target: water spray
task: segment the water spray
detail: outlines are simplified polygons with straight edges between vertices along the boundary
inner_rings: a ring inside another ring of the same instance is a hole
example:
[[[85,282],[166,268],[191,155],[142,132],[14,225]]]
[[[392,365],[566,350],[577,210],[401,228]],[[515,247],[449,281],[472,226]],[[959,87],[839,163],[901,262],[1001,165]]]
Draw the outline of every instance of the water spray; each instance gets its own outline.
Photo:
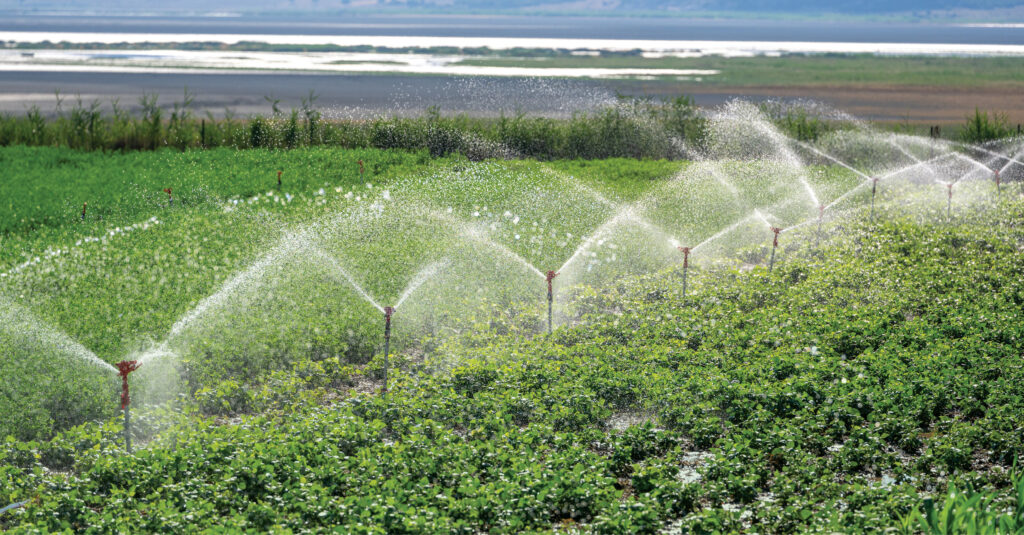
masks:
[[[553,308],[553,285],[552,280],[560,274],[552,270],[548,270],[545,276],[548,289],[547,297],[548,301],[548,320],[549,334],[551,334],[553,330],[552,312]]]
[[[777,227],[771,226],[770,229],[774,234],[773,241],[773,245],[768,272],[771,273],[773,268],[776,251],[778,244],[778,237],[782,229]]]
[[[683,277],[682,296],[685,300],[687,288],[687,282],[688,262],[690,253],[692,249],[689,247],[678,246],[680,247],[676,247],[684,254]]]
[[[83,205],[81,213],[81,221],[84,222],[86,217],[87,207],[87,202],[84,202]]]
[[[385,321],[384,334],[384,372],[382,392],[383,397],[386,402],[388,389],[388,379],[389,357],[391,326],[391,321],[394,311],[394,307],[388,306],[384,308]]]
[[[166,188],[163,190],[168,196],[169,203],[168,206],[172,208],[174,201],[172,192],[172,188]]]
[[[124,411],[124,435],[126,451],[130,454],[132,451],[131,443],[129,407],[130,403],[130,396],[128,378],[129,374],[137,370],[140,367],[138,361],[121,361],[116,364],[117,371],[122,380],[121,409]]]
[[[277,184],[278,190],[280,190],[282,186],[282,171],[278,169],[277,174]]]
[[[874,216],[875,200],[876,193],[879,180],[878,178],[872,178],[871,208],[870,217],[873,221]]]

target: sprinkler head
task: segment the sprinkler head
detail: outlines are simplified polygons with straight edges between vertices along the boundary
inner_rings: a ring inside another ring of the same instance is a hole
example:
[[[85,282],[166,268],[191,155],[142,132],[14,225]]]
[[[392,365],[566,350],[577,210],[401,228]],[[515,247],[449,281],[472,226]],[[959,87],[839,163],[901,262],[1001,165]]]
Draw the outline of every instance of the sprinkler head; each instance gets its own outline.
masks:
[[[552,270],[549,270],[545,275],[549,290],[549,294],[552,290],[552,280],[560,274]]]
[[[118,375],[122,380],[122,385],[121,408],[125,409],[130,402],[128,379],[129,374],[137,370],[140,366],[138,361],[131,360],[133,361],[123,361],[119,362],[115,365],[118,371]]]
[[[679,246],[676,248],[684,254],[684,268],[688,268],[688,258],[692,248],[688,247]]]
[[[364,167],[363,161],[360,159],[358,162],[360,173],[362,174],[365,172]]]
[[[819,219],[822,219],[826,207],[824,206],[826,205],[819,205]]]
[[[394,312],[394,307],[389,306],[385,306],[384,308],[385,317],[389,322]]]
[[[998,169],[994,170],[994,177],[997,187],[1000,183],[1000,172]]]
[[[948,184],[947,183],[947,188],[948,196],[951,200],[952,195],[952,191],[953,185],[952,183]]]
[[[782,230],[783,229],[777,227],[771,226],[773,227],[769,227],[774,234],[773,243],[773,247],[777,247],[778,245],[778,238],[779,234]]]

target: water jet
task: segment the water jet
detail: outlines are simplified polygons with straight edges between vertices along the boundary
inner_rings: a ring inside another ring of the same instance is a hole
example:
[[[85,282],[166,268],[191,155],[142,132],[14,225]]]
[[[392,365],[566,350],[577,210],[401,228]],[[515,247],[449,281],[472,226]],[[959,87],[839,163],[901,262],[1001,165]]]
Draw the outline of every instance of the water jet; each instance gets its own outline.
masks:
[[[130,397],[128,378],[129,374],[137,370],[139,367],[138,361],[121,361],[116,364],[117,372],[122,381],[121,408],[124,413],[124,434],[126,453],[132,453],[130,427],[130,415],[129,411]]]

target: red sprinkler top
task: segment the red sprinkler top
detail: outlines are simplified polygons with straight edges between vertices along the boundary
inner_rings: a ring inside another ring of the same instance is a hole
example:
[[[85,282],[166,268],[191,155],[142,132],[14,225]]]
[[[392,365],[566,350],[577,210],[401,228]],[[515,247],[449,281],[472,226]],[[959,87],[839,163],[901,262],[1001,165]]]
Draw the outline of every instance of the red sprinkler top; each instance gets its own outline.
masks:
[[[948,196],[951,200],[952,194],[952,189],[953,185],[954,184],[951,183],[947,184]]]
[[[282,172],[283,171],[279,170],[277,172],[277,177],[278,185],[280,185],[282,184],[281,175],[282,177]]]
[[[394,312],[394,308],[390,306],[385,306],[384,309],[385,317],[387,322],[390,322],[392,316]]]
[[[824,212],[825,208],[825,205],[819,205],[819,219],[822,219],[823,217]]]
[[[676,247],[684,254],[684,268],[688,268],[688,260],[691,249],[692,248],[688,247],[678,246],[680,247]]]
[[[548,285],[549,295],[552,291],[552,280],[560,274],[552,270],[549,270],[546,274],[546,280]]]
[[[358,162],[360,173],[363,174],[364,172],[364,165],[362,160],[360,159]]]
[[[997,168],[995,171],[994,169],[994,176],[997,187],[998,186],[1000,182],[1000,172]]]
[[[782,229],[777,227],[772,226],[770,230],[774,233],[773,246],[773,247],[777,247],[778,245],[778,236]]]
[[[118,375],[122,378],[122,385],[121,408],[125,409],[130,402],[128,379],[128,375],[139,368],[138,362],[133,360],[134,361],[123,361],[119,362],[115,365],[118,371]]]

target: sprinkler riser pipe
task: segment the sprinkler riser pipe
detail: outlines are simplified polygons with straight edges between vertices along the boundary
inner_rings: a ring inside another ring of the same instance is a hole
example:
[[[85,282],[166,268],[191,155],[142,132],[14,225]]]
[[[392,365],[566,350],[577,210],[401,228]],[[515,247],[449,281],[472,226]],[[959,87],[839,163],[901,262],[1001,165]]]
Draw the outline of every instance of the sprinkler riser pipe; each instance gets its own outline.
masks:
[[[871,210],[870,217],[873,221],[875,204],[875,199],[877,188],[878,179],[873,179],[872,187],[871,204]]]
[[[132,453],[131,437],[130,430],[130,410],[128,406],[125,406],[123,410],[124,416],[124,435],[125,445],[127,453]]]
[[[548,301],[548,331],[550,335],[553,331],[553,279],[558,276],[558,273],[550,269],[545,276],[548,289],[547,297]]]
[[[773,245],[768,272],[771,273],[773,269],[774,261],[775,256],[778,245],[778,236],[782,229],[775,227],[770,227],[774,235],[773,240]]]
[[[116,368],[119,376],[122,380],[121,407],[124,413],[124,435],[125,445],[127,453],[132,454],[130,420],[130,393],[128,379],[129,374],[138,369],[139,365],[137,361],[121,361],[116,364]]]
[[[687,277],[689,262],[689,255],[691,251],[691,247],[683,247],[679,246],[681,247],[676,247],[684,254],[683,277],[682,297],[685,299],[687,291]]]
[[[384,349],[384,363],[383,384],[382,393],[385,401],[387,397],[388,387],[389,357],[391,330],[391,318],[394,311],[393,307],[385,307]]]

